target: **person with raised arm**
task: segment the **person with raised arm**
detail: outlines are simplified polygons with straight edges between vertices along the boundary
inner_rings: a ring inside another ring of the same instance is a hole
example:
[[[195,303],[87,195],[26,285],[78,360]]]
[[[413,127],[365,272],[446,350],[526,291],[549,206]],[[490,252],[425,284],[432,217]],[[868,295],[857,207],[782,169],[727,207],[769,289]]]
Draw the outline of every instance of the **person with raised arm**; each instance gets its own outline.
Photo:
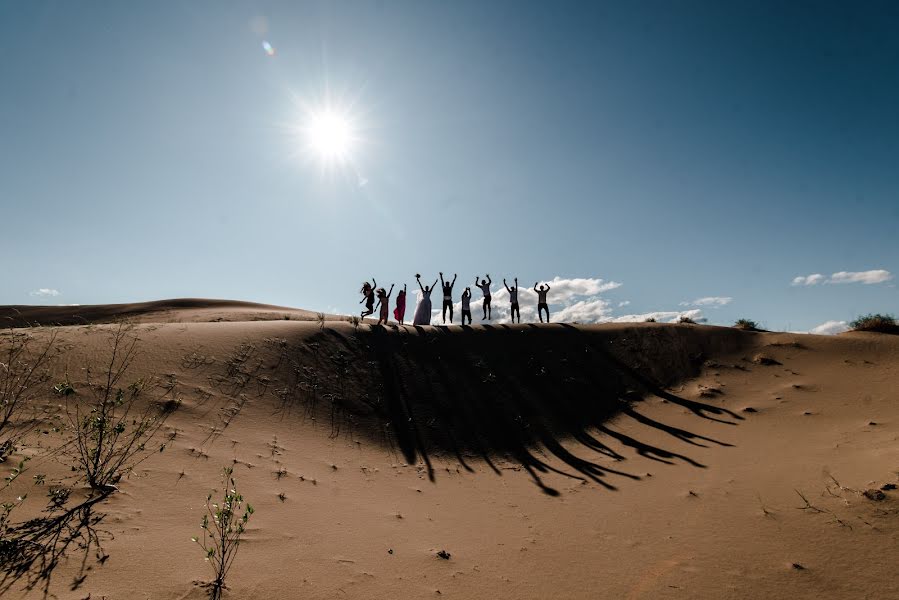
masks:
[[[547,284],[545,286],[541,284],[538,290],[537,282],[535,282],[534,290],[538,296],[538,314],[541,323],[543,322],[542,313],[545,309],[546,315],[546,322],[550,323],[550,315],[547,300],[548,291],[552,288]]]
[[[437,283],[437,279],[431,286],[422,286],[420,279],[420,274],[416,274],[416,278],[422,293],[422,297],[417,306],[414,316],[413,325],[429,325],[431,320],[431,300],[430,295]]]
[[[517,277],[514,280],[515,285],[510,288],[507,284],[505,278],[503,279],[503,283],[509,294],[510,302],[510,309],[512,323],[514,324],[516,313],[518,317],[518,323],[520,323],[520,311],[518,299],[518,282]]]
[[[457,276],[455,273],[452,282],[444,282],[443,273],[439,272],[443,293],[442,313],[443,323],[446,324],[446,313],[449,309],[450,319],[451,324],[453,321],[453,311],[452,292]]]
[[[470,325],[472,321],[471,315],[470,304],[470,300],[472,296],[471,289],[470,287],[466,287],[462,294],[461,299],[461,309],[462,323],[464,326],[466,317],[468,318],[468,324]]]
[[[389,320],[389,299],[395,284],[391,284],[390,290],[385,292],[384,288],[380,288],[377,290],[378,304],[380,309],[379,312],[379,319],[377,324],[387,324]]]
[[[394,310],[394,316],[400,325],[404,325],[404,318],[406,306],[406,301],[407,287],[404,283],[403,289],[399,291],[396,300],[396,307]]]
[[[373,276],[371,285],[368,281],[364,282],[360,291],[363,295],[363,299],[359,303],[365,302],[365,310],[361,311],[360,317],[363,318],[374,313],[375,295],[374,290],[377,286],[375,278]]]
[[[485,279],[480,280],[478,284],[479,276],[475,277],[476,286],[480,288],[483,294],[483,309],[484,313],[482,320],[488,319],[488,320],[492,318],[491,311],[491,291],[490,287],[492,283],[491,277],[487,274]]]

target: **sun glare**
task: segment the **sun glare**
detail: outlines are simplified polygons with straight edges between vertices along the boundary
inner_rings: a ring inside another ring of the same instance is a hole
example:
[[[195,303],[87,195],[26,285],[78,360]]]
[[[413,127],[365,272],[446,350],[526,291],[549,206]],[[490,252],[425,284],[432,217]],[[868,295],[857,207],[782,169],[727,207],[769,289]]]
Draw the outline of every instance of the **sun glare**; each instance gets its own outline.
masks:
[[[305,128],[306,142],[311,153],[323,163],[341,163],[347,161],[351,156],[356,140],[352,122],[348,116],[332,110],[323,110],[323,111],[310,114]]]

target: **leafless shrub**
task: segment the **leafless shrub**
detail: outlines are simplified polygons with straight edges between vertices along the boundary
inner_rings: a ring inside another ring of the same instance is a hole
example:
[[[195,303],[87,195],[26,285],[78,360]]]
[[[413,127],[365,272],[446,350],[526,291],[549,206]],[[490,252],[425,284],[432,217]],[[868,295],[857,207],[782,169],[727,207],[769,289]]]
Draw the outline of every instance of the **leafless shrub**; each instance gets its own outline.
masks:
[[[8,334],[9,340],[5,348],[0,354],[0,462],[4,461],[7,456],[14,450],[16,443],[36,425],[35,419],[20,419],[26,406],[42,389],[43,384],[49,380],[48,367],[54,352],[57,332],[53,331],[45,342],[36,344],[31,334],[10,329]]]
[[[138,402],[147,385],[140,379],[123,387],[123,378],[134,360],[139,339],[132,327],[122,323],[111,334],[111,355],[98,380],[94,379],[91,369],[87,369],[88,387],[93,397],[90,401],[66,401],[66,412],[73,435],[74,460],[92,489],[104,491],[114,490],[118,480],[152,454],[147,445],[163,424],[165,417],[157,404],[148,402],[142,410]]]

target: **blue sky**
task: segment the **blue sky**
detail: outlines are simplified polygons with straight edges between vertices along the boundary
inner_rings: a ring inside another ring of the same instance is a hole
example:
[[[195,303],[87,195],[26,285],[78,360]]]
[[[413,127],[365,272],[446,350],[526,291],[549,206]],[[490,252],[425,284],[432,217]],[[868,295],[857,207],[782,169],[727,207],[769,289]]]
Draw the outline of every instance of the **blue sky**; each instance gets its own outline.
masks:
[[[587,294],[558,300],[557,312],[578,302],[595,302],[581,320],[692,310],[716,324],[747,316],[775,329],[804,330],[871,311],[898,312],[899,227],[899,5],[889,2],[628,2],[540,3],[506,2],[0,2],[0,256],[4,256],[0,303],[107,303],[190,296],[240,299],[326,310],[354,311],[360,282],[367,277],[413,286],[416,271],[433,280],[438,272],[519,277],[523,285],[556,278]],[[359,139],[349,161],[324,169],[302,151],[305,110],[329,103],[351,114]],[[699,298],[731,298],[726,304],[690,305]],[[792,285],[794,278],[822,274],[813,285]],[[572,279],[604,280],[579,289]],[[835,272],[884,274],[832,277]]]

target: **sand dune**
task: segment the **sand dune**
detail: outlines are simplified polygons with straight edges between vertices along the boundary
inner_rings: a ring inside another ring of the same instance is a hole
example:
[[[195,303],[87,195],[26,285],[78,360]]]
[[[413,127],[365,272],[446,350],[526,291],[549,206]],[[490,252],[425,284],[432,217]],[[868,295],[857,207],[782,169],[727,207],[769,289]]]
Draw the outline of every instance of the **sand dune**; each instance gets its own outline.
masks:
[[[317,312],[263,304],[226,300],[187,298],[134,303],[103,305],[47,306],[0,306],[0,325],[7,327],[21,327],[37,325],[76,325],[108,323],[123,319],[138,323],[156,323],[285,320],[315,320]]]
[[[21,329],[38,343],[56,334],[51,377],[34,401],[48,416],[64,410],[64,400],[50,392],[50,384],[69,376],[76,403],[89,399],[87,367],[96,371],[108,358],[111,320],[124,314],[133,320],[138,353],[124,381],[151,381],[145,402],[171,409],[150,458],[119,484],[119,491],[93,505],[58,564],[45,572],[26,571],[4,577],[5,598],[41,597],[43,588],[59,598],[204,598],[211,574],[191,536],[198,535],[203,503],[225,466],[232,466],[240,489],[256,509],[228,582],[225,598],[833,598],[899,597],[895,568],[899,535],[899,494],[886,485],[899,482],[899,405],[895,397],[899,360],[899,336],[848,334],[835,337],[745,332],[719,327],[649,324],[387,328],[302,322],[305,311],[239,303],[186,300],[141,305],[82,307],[70,312],[5,307],[0,314],[32,321],[67,323],[77,315],[96,324]],[[50,488],[70,488],[69,507],[89,496],[65,452],[64,419],[47,419],[0,469],[6,477],[20,458],[30,456],[29,471],[1,493],[3,501],[28,492],[13,521],[43,516]],[[882,500],[862,494],[883,487]]]

